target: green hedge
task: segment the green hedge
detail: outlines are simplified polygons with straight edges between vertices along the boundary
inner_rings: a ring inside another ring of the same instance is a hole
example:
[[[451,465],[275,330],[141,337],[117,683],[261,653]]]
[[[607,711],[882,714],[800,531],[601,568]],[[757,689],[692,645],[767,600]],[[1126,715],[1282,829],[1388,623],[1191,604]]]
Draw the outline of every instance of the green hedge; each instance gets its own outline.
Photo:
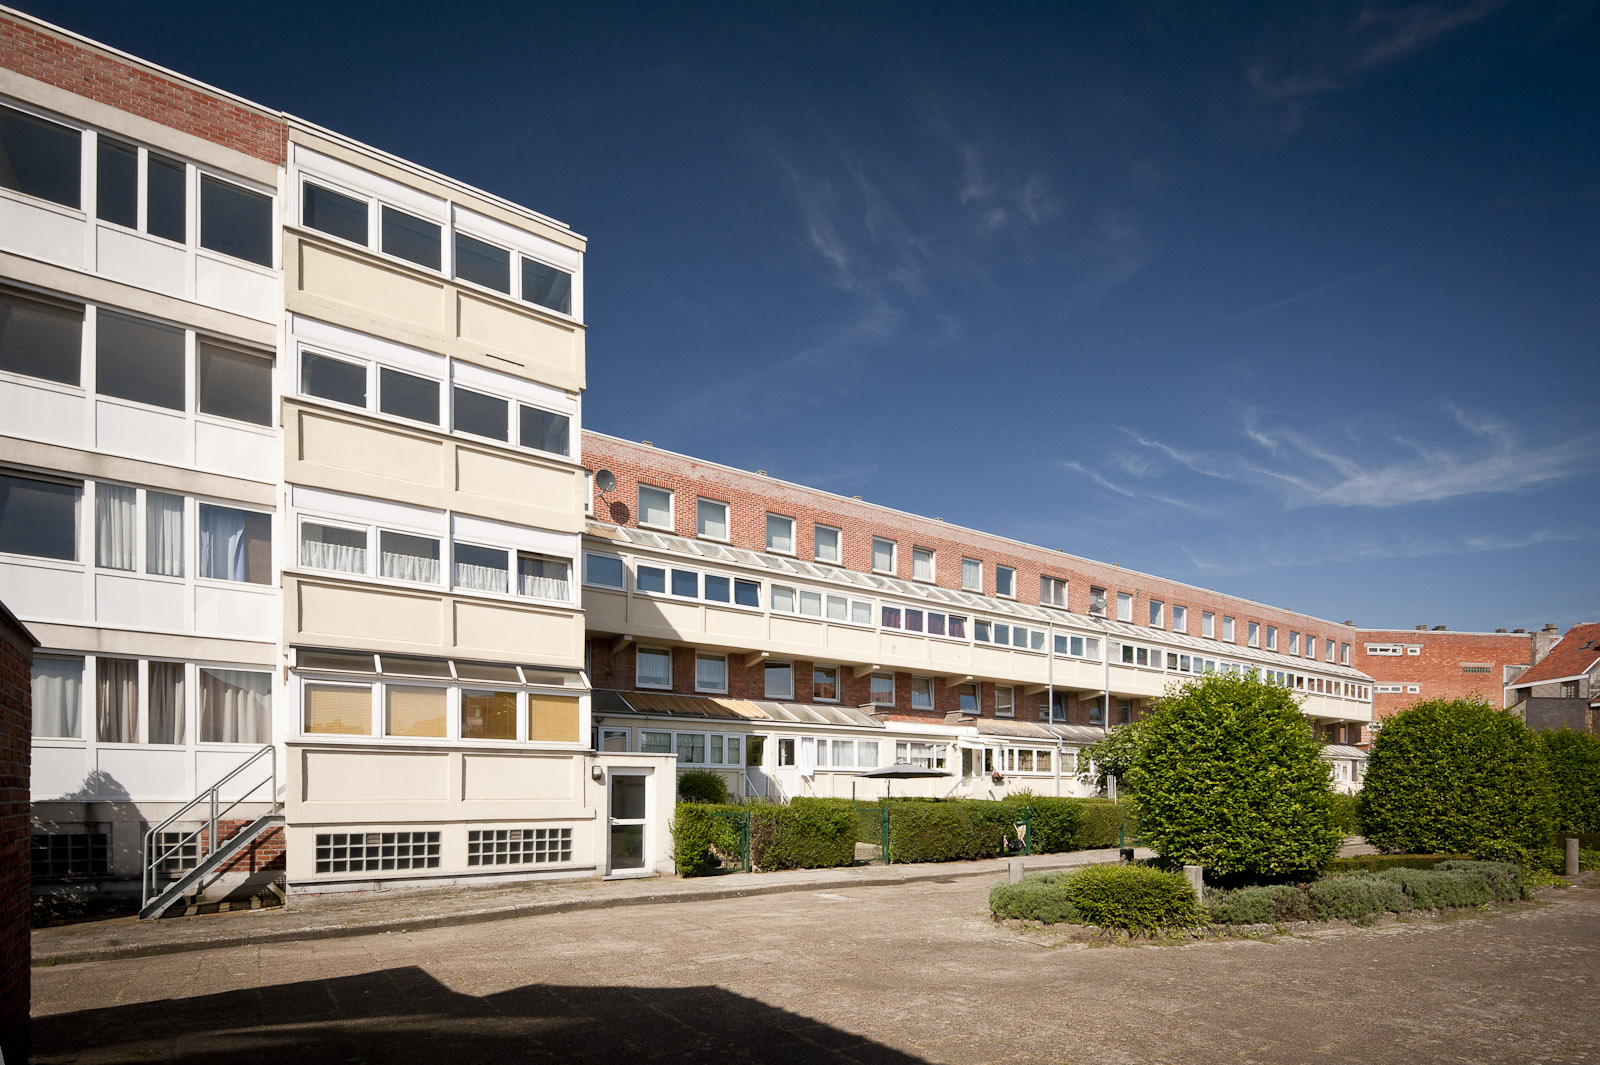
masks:
[[[720,774],[710,770],[688,770],[679,774],[677,784],[677,798],[679,802],[715,804],[719,805],[726,804],[728,800],[726,785]]]
[[[1415,908],[1435,909],[1476,906],[1495,901],[1515,901],[1526,894],[1521,868],[1515,864],[1466,860],[1442,860],[1432,869],[1393,867],[1377,873],[1327,876],[1307,884],[1254,887],[1212,893],[1205,904],[1212,920],[1219,924],[1275,924],[1312,919],[1364,920],[1386,912],[1403,913]]]
[[[898,863],[959,861],[998,857],[1007,847],[1016,845],[1017,837],[1012,808],[998,802],[974,800],[927,803],[891,801],[890,806],[889,860]]]
[[[1467,859],[1469,855],[1441,854],[1376,854],[1334,858],[1325,869],[1325,874],[1334,874],[1358,872],[1378,872],[1397,868],[1431,870],[1441,861]]]
[[[1097,799],[1077,800],[1082,805],[1081,822],[1074,850],[1117,847],[1123,840],[1130,844],[1139,836],[1139,826],[1136,812],[1132,804]]]
[[[1556,731],[1537,733],[1550,774],[1555,811],[1557,835],[1569,835],[1575,833],[1600,833],[1600,737],[1564,728]]]
[[[1019,884],[999,883],[991,890],[990,907],[996,917],[1033,919],[1049,923],[1063,922],[1084,923],[1134,932],[1151,932],[1170,927],[1191,928],[1205,923],[1192,889],[1183,876],[1142,865],[1092,865],[1069,873],[1027,874]]]
[[[738,855],[740,843],[739,823],[735,818],[713,816],[714,812],[741,812],[746,808],[722,804],[684,803],[677,806],[670,827],[673,837],[674,859],[679,876],[691,877],[707,875],[719,867],[713,848],[727,855]]]
[[[857,821],[847,806],[836,801],[795,798],[789,804],[751,807],[751,857],[754,868],[760,871],[801,868],[823,868],[849,865],[853,862],[857,835]]]
[[[1346,836],[1363,835],[1359,814],[1358,799],[1357,795],[1332,794],[1331,798],[1333,807],[1334,822],[1337,828]]]

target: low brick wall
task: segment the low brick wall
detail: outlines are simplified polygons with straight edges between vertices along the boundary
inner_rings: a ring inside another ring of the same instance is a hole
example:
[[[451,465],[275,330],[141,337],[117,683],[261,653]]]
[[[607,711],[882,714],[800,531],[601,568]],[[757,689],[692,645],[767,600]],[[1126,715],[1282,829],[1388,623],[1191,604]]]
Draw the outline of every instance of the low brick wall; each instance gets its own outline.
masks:
[[[31,662],[36,641],[16,619],[0,604],[0,1054],[7,1065],[17,1065],[28,1060],[28,1022],[30,1005],[31,915],[30,824],[29,783],[31,736]]]

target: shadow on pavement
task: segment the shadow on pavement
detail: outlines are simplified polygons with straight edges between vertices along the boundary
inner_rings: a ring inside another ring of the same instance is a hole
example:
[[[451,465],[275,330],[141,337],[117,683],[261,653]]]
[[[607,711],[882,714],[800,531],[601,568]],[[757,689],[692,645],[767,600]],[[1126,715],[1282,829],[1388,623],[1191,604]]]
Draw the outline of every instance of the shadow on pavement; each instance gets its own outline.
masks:
[[[674,988],[565,986],[534,984],[482,997],[453,992],[419,967],[401,967],[360,975],[89,1010],[34,1019],[32,1030],[34,1063],[160,1061],[190,1065],[276,1061],[292,1065],[331,1063],[465,1062],[472,1063],[545,1061],[564,1062],[852,1062],[912,1065],[921,1060],[864,1038],[714,986]]]

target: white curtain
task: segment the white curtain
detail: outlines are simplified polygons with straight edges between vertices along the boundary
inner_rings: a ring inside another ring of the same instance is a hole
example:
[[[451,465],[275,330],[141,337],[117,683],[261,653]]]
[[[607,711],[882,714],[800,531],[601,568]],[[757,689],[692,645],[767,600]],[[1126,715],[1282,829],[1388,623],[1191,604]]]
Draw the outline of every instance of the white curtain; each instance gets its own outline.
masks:
[[[638,651],[637,656],[637,683],[642,686],[659,687],[670,687],[672,682],[671,673],[671,659],[670,652]]]
[[[420,583],[437,584],[439,579],[439,559],[384,550],[380,557],[382,577]]]
[[[455,565],[455,586],[462,589],[479,591],[506,592],[508,584],[508,570],[504,568],[469,564],[458,561]]]
[[[270,674],[222,669],[201,669],[199,673],[200,713],[200,742],[263,744],[270,741]]]
[[[245,516],[242,512],[215,506],[201,505],[199,509],[199,576],[203,578],[237,581],[246,581]]]
[[[80,738],[82,683],[84,661],[80,658],[63,658],[36,656],[33,661],[32,676],[33,732],[34,736]]]
[[[362,574],[366,573],[366,548],[305,538],[302,541],[302,563],[308,567],[351,573]]]
[[[800,738],[797,766],[799,774],[804,777],[813,777],[816,771],[817,763],[817,739],[809,737]]]
[[[702,656],[697,658],[697,687],[704,690],[722,692],[727,691],[727,658]]]
[[[138,741],[138,661],[107,658],[97,658],[97,737],[100,742],[133,743]]]
[[[892,571],[894,559],[894,545],[883,541],[874,540],[872,546],[872,566],[874,570],[883,571]]]
[[[793,523],[788,520],[767,516],[767,538],[769,550],[784,553],[793,553],[794,549],[793,538]]]
[[[568,582],[564,579],[536,576],[522,572],[519,576],[519,591],[520,595],[550,600],[563,601],[568,600]]]
[[[148,743],[180,744],[185,742],[185,666],[181,663],[151,661],[149,665],[149,684],[148,735]]]
[[[184,501],[182,497],[147,490],[146,497],[146,537],[147,573],[182,577],[184,573],[183,526]]]
[[[123,570],[135,569],[136,491],[131,488],[101,483],[96,486],[96,562],[99,567]]]

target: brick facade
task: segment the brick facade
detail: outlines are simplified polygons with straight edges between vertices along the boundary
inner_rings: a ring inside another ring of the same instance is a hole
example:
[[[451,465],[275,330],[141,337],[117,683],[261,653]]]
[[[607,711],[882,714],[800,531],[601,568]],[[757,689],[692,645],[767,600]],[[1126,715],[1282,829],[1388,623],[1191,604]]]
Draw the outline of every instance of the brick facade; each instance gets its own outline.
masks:
[[[1540,646],[1539,633],[1477,633],[1416,629],[1351,629],[1357,648],[1351,664],[1375,679],[1374,719],[1381,721],[1422,700],[1480,697],[1496,707],[1503,706],[1507,666],[1532,666]],[[1421,648],[1417,654],[1375,655],[1367,652],[1368,644]],[[1376,688],[1383,685],[1417,686],[1420,691],[1382,692]]]
[[[123,60],[105,49],[0,15],[0,67],[277,165],[283,165],[287,157],[287,125],[281,116],[245,105]]]
[[[35,640],[14,617],[0,604],[0,1055],[8,1065],[27,1061],[30,982],[31,889],[29,779],[31,742],[31,663]]]

